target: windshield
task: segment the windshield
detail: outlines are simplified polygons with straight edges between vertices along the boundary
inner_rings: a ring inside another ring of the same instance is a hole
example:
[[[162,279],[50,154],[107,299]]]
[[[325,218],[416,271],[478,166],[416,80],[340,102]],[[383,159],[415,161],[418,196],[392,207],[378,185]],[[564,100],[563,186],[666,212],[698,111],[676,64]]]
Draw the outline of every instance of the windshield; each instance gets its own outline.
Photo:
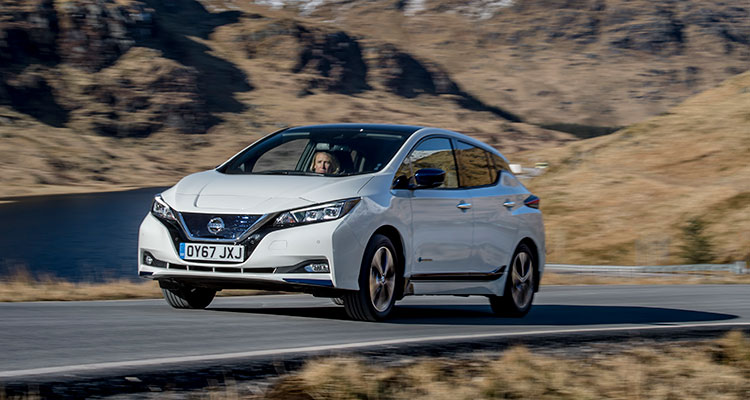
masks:
[[[317,176],[344,176],[376,172],[384,168],[413,131],[399,130],[388,131],[379,129],[375,130],[360,127],[334,128],[311,127],[309,128],[295,128],[283,131],[266,138],[236,156],[218,170],[227,174],[310,175]]]

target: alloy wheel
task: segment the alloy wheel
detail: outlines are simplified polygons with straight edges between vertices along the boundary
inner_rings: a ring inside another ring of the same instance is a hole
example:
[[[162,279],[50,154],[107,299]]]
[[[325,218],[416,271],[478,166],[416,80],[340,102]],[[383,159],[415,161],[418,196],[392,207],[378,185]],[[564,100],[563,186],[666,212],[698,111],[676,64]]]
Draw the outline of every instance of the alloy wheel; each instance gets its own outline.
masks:
[[[390,306],[394,293],[396,272],[394,258],[389,248],[382,246],[375,251],[371,262],[369,278],[370,300],[374,308],[379,312],[383,312]]]
[[[516,256],[512,263],[511,280],[511,293],[516,306],[520,309],[525,309],[531,300],[533,295],[533,269],[532,258],[528,253],[521,251]]]

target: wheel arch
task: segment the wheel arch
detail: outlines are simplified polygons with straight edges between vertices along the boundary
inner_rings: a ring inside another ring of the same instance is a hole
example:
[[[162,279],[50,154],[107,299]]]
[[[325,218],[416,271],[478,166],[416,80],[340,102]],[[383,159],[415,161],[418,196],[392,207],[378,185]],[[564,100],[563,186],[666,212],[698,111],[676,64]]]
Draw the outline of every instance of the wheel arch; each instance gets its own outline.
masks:
[[[395,294],[397,299],[402,298],[405,289],[404,284],[405,267],[406,263],[405,254],[405,249],[402,236],[398,229],[391,225],[383,225],[374,231],[370,238],[371,238],[378,234],[388,237],[394,246],[398,256],[397,268],[399,273],[399,277],[402,284],[397,286],[399,292]]]
[[[538,247],[533,239],[529,237],[524,237],[519,243],[516,248],[522,244],[528,246],[532,253],[531,255],[534,259],[534,273],[537,278],[534,283],[534,291],[538,293],[541,279],[539,273],[540,269],[540,265],[539,265],[541,257],[540,256]]]

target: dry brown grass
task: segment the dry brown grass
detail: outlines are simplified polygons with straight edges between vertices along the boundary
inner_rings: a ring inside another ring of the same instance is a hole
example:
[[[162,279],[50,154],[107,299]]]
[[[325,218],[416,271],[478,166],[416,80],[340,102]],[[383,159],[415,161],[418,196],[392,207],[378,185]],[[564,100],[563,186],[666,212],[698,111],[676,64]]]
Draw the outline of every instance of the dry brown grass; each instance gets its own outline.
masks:
[[[717,255],[715,262],[730,262],[750,258],[750,165],[747,158],[750,150],[750,71],[730,79],[719,87],[695,96],[666,114],[632,126],[610,135],[523,155],[527,162],[548,161],[551,167],[545,174],[530,181],[528,187],[541,197],[547,232],[548,260],[565,263],[603,263],[619,265],[658,264],[680,264],[679,247],[682,242],[681,228],[691,217],[700,217],[707,225],[707,230]]]
[[[597,353],[579,356],[569,355],[541,355],[521,347],[505,351],[499,356],[479,356],[471,359],[425,358],[395,365],[382,365],[355,358],[330,358],[310,361],[301,371],[281,377],[263,397],[273,399],[443,399],[449,400],[489,398],[547,399],[746,399],[750,393],[750,342],[742,333],[732,332],[720,340],[698,343],[692,346],[676,345],[638,346],[613,354]]]
[[[0,279],[0,302],[49,301],[117,300],[132,299],[148,299],[161,298],[162,295],[157,283],[153,281],[134,282],[129,280],[115,280],[102,283],[74,283],[57,278],[47,277],[35,278],[27,270],[20,268],[10,275]],[[605,276],[585,274],[564,274],[548,272],[543,276],[542,285],[649,285],[672,284],[750,284],[750,275],[740,275],[729,273],[682,273],[664,274],[657,276]],[[219,292],[217,296],[241,296],[282,294],[286,292],[253,290],[229,290]]]
[[[728,272],[697,272],[665,273],[650,275],[634,275],[608,276],[592,274],[570,274],[549,272],[545,272],[542,281],[542,285],[663,285],[667,284],[672,285],[699,284],[750,284],[750,274],[736,274]]]
[[[49,277],[39,278],[32,277],[28,272],[21,270],[4,279],[0,279],[0,302],[45,301],[105,300],[124,299],[156,298],[162,296],[157,283],[149,281],[137,282],[122,280],[112,281],[104,283],[74,283]]]
[[[148,299],[161,298],[162,294],[157,282],[148,280],[140,282],[135,282],[123,279],[109,281],[102,283],[74,283],[57,278],[47,277],[35,278],[27,270],[20,268],[9,276],[0,279],[0,302],[51,301],[113,300],[132,299]],[[217,296],[238,296],[272,294],[280,294],[280,292],[253,290],[220,291]]]

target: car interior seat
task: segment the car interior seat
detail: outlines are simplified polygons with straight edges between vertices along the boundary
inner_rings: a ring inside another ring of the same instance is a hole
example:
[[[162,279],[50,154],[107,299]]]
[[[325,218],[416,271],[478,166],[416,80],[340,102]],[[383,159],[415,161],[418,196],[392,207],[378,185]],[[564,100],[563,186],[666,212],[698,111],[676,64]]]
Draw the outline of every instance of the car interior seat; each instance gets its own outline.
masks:
[[[339,163],[339,173],[349,173],[354,172],[354,166],[350,151],[334,151],[331,153],[335,156]]]

